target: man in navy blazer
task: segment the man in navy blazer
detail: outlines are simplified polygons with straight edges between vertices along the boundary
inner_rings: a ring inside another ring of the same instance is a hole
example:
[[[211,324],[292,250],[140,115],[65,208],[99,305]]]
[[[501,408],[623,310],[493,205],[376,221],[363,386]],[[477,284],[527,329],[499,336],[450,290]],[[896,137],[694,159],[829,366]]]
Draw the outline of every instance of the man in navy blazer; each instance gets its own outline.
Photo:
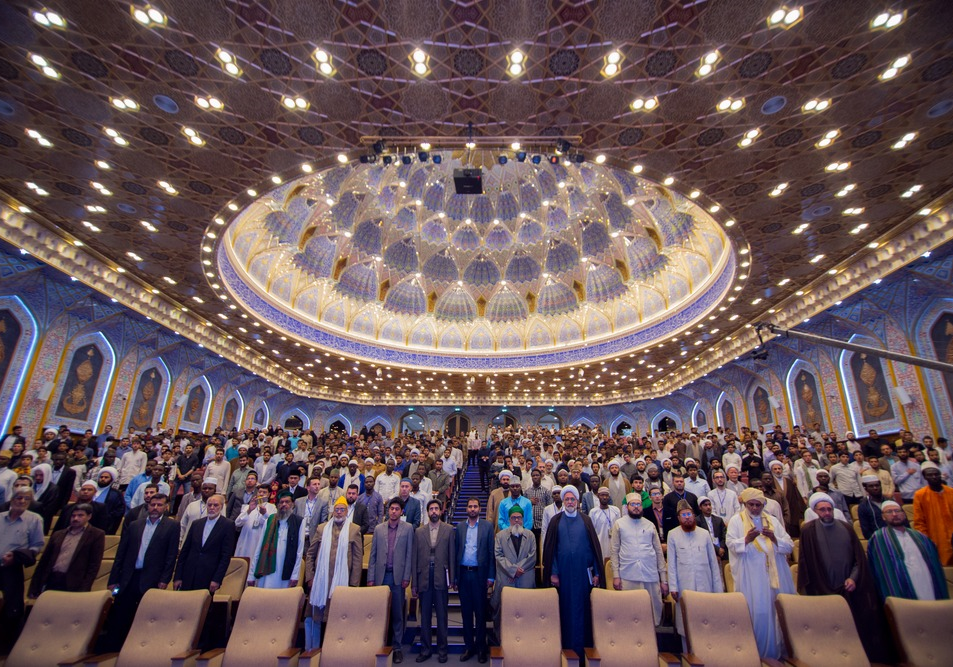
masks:
[[[480,663],[487,661],[486,614],[488,589],[493,588],[495,572],[494,541],[494,527],[489,521],[479,518],[481,510],[478,498],[470,498],[467,503],[467,520],[456,525],[456,580],[453,585],[458,589],[461,605],[465,650],[460,659],[465,662],[476,654]]]
[[[171,581],[178,551],[179,529],[178,522],[166,517],[170,499],[164,494],[157,494],[150,500],[148,517],[137,520],[125,528],[122,534],[109,578],[109,588],[115,592],[115,603],[110,611],[107,637],[110,650],[117,650],[122,647],[144,593],[151,588],[165,589]]]
[[[422,509],[419,501],[411,496],[412,484],[408,478],[404,478],[400,481],[398,496],[401,500],[404,506],[403,515],[403,520],[412,525],[415,529],[420,526],[422,518]]]
[[[207,516],[192,523],[190,527],[181,551],[176,569],[174,585],[175,590],[208,590],[213,594],[221,586],[235,547],[236,531],[234,522],[221,515],[226,500],[221,494],[213,494],[206,502]]]

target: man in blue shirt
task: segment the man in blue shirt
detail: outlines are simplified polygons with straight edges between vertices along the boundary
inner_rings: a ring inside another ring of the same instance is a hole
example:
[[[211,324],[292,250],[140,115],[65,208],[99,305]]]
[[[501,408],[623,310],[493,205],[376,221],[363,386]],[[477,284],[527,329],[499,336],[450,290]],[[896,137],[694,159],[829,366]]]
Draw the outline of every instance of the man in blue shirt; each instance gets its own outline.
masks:
[[[509,514],[510,509],[515,505],[519,505],[523,510],[523,515],[528,523],[533,523],[533,510],[532,503],[529,499],[522,495],[522,488],[521,484],[517,482],[509,485],[510,496],[502,500],[499,507],[497,524],[500,531],[504,530],[510,527]],[[527,525],[526,528],[532,530],[535,526]]]
[[[455,587],[459,592],[461,606],[465,651],[459,659],[464,663],[476,654],[481,663],[486,662],[487,655],[486,626],[486,606],[487,590],[493,586],[495,570],[494,543],[494,531],[491,522],[479,518],[481,510],[478,498],[470,498],[467,502],[467,520],[456,525],[456,554],[457,562]]]

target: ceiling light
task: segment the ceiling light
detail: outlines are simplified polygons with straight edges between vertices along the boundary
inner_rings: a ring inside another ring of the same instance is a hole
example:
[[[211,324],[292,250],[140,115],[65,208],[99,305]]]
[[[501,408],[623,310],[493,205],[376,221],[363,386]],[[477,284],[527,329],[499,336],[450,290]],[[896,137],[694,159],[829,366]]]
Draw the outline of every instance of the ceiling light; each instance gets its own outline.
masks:
[[[754,128],[747,131],[738,143],[739,148],[745,148],[753,144],[753,143],[758,136],[760,136],[761,132],[760,128]]]
[[[140,222],[142,226],[144,226],[148,231],[152,232],[156,232],[157,228],[149,221],[145,220],[141,220]]]
[[[763,299],[759,297],[759,298],[754,299],[751,303],[751,305],[757,305],[762,302]]]
[[[919,192],[922,188],[922,186],[918,184],[918,185],[911,186],[908,190],[901,194],[901,198],[911,198],[915,193]]]
[[[282,101],[283,106],[290,110],[307,110],[310,104],[307,100],[301,97],[295,97],[283,96],[281,101]]]
[[[637,98],[632,101],[630,105],[631,109],[635,111],[652,111],[658,107],[658,98],[653,96],[654,97],[641,98]]]
[[[166,191],[169,195],[177,195],[178,191],[167,181],[161,179],[158,183],[159,187]]]
[[[769,27],[788,29],[799,22],[803,16],[803,11],[801,7],[792,7],[782,6],[774,11],[768,16],[767,23]]]
[[[896,12],[888,10],[876,15],[870,22],[871,29],[878,30],[888,30],[896,27],[904,21],[905,16],[905,12]]]
[[[191,128],[183,126],[181,132],[186,136],[190,143],[197,146],[201,146],[205,144],[205,142],[202,138],[197,131]]]
[[[894,60],[888,68],[879,75],[880,80],[887,80],[895,78],[899,74],[901,70],[909,64],[911,60],[910,56],[902,56]]]
[[[745,103],[744,98],[736,99],[729,97],[722,100],[716,105],[716,109],[721,112],[734,112],[739,110],[744,107]]]
[[[839,191],[834,195],[837,197],[843,197],[847,195],[856,188],[856,184],[850,184],[845,186]]]
[[[825,171],[830,172],[840,172],[844,171],[849,168],[851,163],[848,161],[846,162],[833,162],[825,167]]]
[[[149,5],[138,7],[134,5],[130,5],[131,14],[134,19],[141,24],[147,27],[161,27],[167,24],[167,17],[158,9]]]
[[[47,59],[37,54],[29,54],[29,59],[46,77],[54,79],[59,79],[61,75],[47,60]]]
[[[348,162],[348,158],[346,154],[342,153],[341,153],[336,156],[339,163],[346,163]]]
[[[101,160],[96,160],[94,163],[97,168],[104,170],[110,170],[111,166],[108,162]]]
[[[857,235],[868,227],[868,223],[862,223],[848,232],[853,235]]]
[[[785,278],[778,282],[778,286],[783,286],[791,282],[791,278]]]
[[[864,209],[863,207],[851,207],[844,210],[843,213],[845,215],[852,215],[850,216],[857,215],[863,213]]]
[[[811,260],[809,260],[811,264],[816,264],[822,260],[826,256],[823,254],[819,254],[814,256]]]
[[[605,78],[610,78],[621,72],[621,63],[623,59],[623,55],[618,50],[613,50],[604,57],[604,64],[601,73]]]
[[[217,97],[205,97],[197,96],[193,99],[196,105],[203,109],[210,110],[221,111],[224,109],[224,105]]]
[[[642,172],[644,167],[640,164],[635,164],[637,165],[633,165],[632,169],[633,173],[638,174]]]
[[[694,190],[689,193],[689,197],[692,199],[695,199],[700,196],[701,192],[698,190]]]
[[[242,71],[238,65],[235,56],[229,52],[223,49],[218,49],[215,54],[225,72],[231,76],[236,77],[241,76]]]
[[[28,136],[36,141],[40,145],[47,148],[54,146],[51,142],[44,137],[37,131],[28,128],[25,131]]]
[[[788,188],[789,184],[785,182],[786,183],[781,183],[776,186],[768,195],[772,197],[777,197],[781,195]]]
[[[138,262],[142,262],[143,261],[142,257],[135,253],[135,252],[130,251],[125,254],[131,258]]]
[[[802,233],[809,227],[809,223],[803,223],[798,226],[798,227],[794,229],[792,233],[796,235],[798,235]]]
[[[275,184],[278,185],[282,183],[282,179],[277,175],[273,175],[270,180]]]
[[[113,140],[117,144],[121,146],[127,146],[129,142],[123,137],[115,130],[111,128],[103,127],[103,132]]]
[[[671,186],[675,181],[674,177],[669,176],[664,179],[663,184],[667,186]]]
[[[728,219],[724,224],[724,226],[729,228],[732,227],[736,224],[734,219]]]
[[[44,8],[42,11],[35,11],[31,14],[36,22],[45,27],[62,28],[66,28],[66,22],[62,16],[57,13]]]
[[[87,221],[81,221],[82,225],[91,231],[97,233],[101,231],[99,227]]]
[[[714,70],[717,63],[720,59],[721,55],[719,51],[715,50],[708,53],[701,58],[698,69],[696,71],[696,76],[702,78],[711,74]]]
[[[909,132],[904,135],[891,147],[895,150],[904,148],[917,137],[917,132]]]
[[[507,57],[507,71],[512,76],[518,76],[523,73],[525,66],[525,55],[518,49],[511,52]]]
[[[927,216],[931,215],[932,211],[930,208],[923,208],[917,213],[922,216]]]
[[[802,105],[801,110],[805,113],[821,112],[827,110],[831,104],[830,98],[825,98],[821,99],[817,98],[813,98]]]

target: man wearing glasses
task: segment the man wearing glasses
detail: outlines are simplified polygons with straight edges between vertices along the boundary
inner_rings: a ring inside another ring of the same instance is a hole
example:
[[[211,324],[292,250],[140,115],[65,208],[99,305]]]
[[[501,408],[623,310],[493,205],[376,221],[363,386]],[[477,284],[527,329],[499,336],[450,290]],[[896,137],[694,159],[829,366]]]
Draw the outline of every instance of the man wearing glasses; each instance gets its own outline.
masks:
[[[867,553],[880,595],[884,599],[889,596],[921,600],[941,600],[949,598],[947,585],[936,547],[925,535],[906,526],[906,515],[899,503],[889,500],[881,503],[881,513],[886,526],[876,531],[869,540]]]

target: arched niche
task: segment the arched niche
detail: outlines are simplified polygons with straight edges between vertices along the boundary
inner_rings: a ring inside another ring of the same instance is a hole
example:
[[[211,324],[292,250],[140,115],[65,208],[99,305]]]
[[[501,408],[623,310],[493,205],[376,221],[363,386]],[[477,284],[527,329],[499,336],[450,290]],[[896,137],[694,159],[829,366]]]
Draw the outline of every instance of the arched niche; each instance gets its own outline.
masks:
[[[298,408],[292,408],[283,413],[278,420],[278,424],[285,429],[296,427],[288,423],[294,418],[298,420],[294,424],[300,424],[299,428],[306,430],[311,428],[311,418]]]
[[[659,427],[663,424],[663,420],[668,420],[674,424],[674,429],[664,429],[665,430],[673,430],[679,432],[683,430],[681,417],[672,411],[667,409],[663,409],[655,414],[650,421],[650,426],[653,432],[657,430],[663,433],[663,429]],[[665,421],[664,425],[670,426],[669,422]]]
[[[325,430],[330,431],[332,426],[337,422],[338,422],[345,427],[345,433],[350,434],[354,432],[352,422],[340,412],[325,419]]]
[[[205,433],[213,395],[212,388],[207,378],[203,375],[192,380],[184,394],[177,399],[177,405],[181,406],[181,412],[179,428],[185,430],[200,433]]]
[[[398,432],[402,434],[406,432],[415,433],[421,433],[427,430],[424,417],[414,411],[408,411],[401,416],[398,425]]]
[[[792,415],[801,429],[810,431],[814,423],[820,423],[820,432],[825,432],[829,420],[826,414],[823,390],[817,368],[803,359],[798,359],[789,370],[786,379],[786,384]]]
[[[115,351],[102,333],[97,331],[85,334],[73,339],[66,348],[61,369],[56,382],[52,401],[49,405],[45,427],[67,426],[73,431],[83,432],[88,428],[96,432],[102,415],[107,391],[111,387],[116,363]],[[120,400],[127,397],[113,397]]]
[[[390,420],[381,415],[378,415],[366,421],[364,425],[370,431],[375,426],[379,425],[382,429],[382,434],[386,435],[392,432],[393,428]]]
[[[718,425],[727,431],[737,434],[739,430],[738,425],[737,408],[727,393],[723,391],[719,396],[716,402],[716,416]]]
[[[537,421],[537,425],[551,430],[558,430],[562,428],[563,420],[556,412],[547,412],[540,416]]]
[[[20,400],[27,372],[32,363],[38,339],[38,328],[35,318],[20,298],[16,296],[2,296],[0,300],[0,349],[3,353],[0,359],[0,406],[5,406],[0,413],[0,433],[10,433],[10,420]]]
[[[127,432],[130,427],[137,432],[143,432],[148,428],[155,428],[157,423],[162,422],[167,399],[171,384],[171,375],[165,363],[160,356],[142,363],[131,385],[131,393],[128,398],[123,432]]]
[[[871,429],[886,432],[892,432],[904,428],[900,418],[900,409],[896,402],[891,389],[894,385],[891,362],[874,354],[843,350],[839,356],[839,370],[847,401],[847,407],[854,434],[865,434]],[[873,347],[882,347],[880,341],[865,335],[855,334],[848,341]]]
[[[222,411],[221,421],[221,425],[225,430],[229,430],[240,427],[244,413],[245,404],[244,399],[239,391],[235,388],[225,401]]]
[[[443,430],[444,434],[449,437],[455,437],[464,436],[469,433],[471,426],[471,421],[469,416],[465,413],[459,410],[455,410],[445,418]]]
[[[252,417],[252,428],[264,428],[268,426],[270,422],[270,409],[266,400],[261,400]]]

